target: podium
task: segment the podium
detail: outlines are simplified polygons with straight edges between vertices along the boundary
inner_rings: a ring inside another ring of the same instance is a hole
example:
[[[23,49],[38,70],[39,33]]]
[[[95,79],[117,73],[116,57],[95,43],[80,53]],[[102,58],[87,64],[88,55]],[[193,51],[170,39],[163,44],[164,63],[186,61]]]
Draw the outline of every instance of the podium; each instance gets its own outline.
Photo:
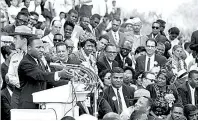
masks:
[[[74,86],[75,92],[72,91],[72,86],[69,82],[69,84],[57,87],[50,89],[45,90],[38,92],[33,93],[33,102],[36,103],[40,105],[41,109],[12,109],[11,112],[11,119],[14,120],[35,120],[33,119],[40,120],[59,120],[65,116],[71,116],[75,118],[79,117],[79,108],[76,104],[77,101],[82,101],[86,100],[88,92],[89,93],[91,92],[89,91],[78,91],[77,87],[78,88],[80,84],[74,84]]]

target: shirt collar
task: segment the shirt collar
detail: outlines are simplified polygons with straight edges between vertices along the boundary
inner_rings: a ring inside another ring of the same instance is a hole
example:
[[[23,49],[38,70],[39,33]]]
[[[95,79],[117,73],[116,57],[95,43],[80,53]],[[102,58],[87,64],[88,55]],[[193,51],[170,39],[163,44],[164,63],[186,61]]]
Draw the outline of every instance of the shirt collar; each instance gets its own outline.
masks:
[[[122,85],[120,88],[116,88],[112,86],[113,89],[116,93],[118,89],[119,91],[122,90]]]
[[[11,97],[13,93],[8,87],[7,87],[8,91],[10,95]]]

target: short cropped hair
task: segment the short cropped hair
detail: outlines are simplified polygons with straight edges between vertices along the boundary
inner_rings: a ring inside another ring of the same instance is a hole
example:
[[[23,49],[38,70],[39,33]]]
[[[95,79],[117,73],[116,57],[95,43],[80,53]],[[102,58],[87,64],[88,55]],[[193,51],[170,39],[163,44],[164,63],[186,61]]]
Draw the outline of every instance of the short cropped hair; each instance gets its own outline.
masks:
[[[31,17],[33,15],[39,16],[40,15],[36,12],[32,11],[30,13]]]
[[[111,47],[116,47],[116,46],[110,43],[108,43],[104,49],[106,51],[108,47],[113,46]]]
[[[135,51],[135,55],[141,53],[142,52],[146,52],[146,50],[144,46],[139,46]]]
[[[189,73],[188,77],[191,78],[192,78],[193,74],[198,74],[198,71],[196,70],[191,70]]]
[[[191,44],[190,42],[186,42],[184,45],[184,49],[186,50]]]
[[[99,14],[95,14],[91,16],[91,20],[95,19],[93,18],[98,18],[100,21],[101,18]]]
[[[168,32],[170,34],[174,34],[179,35],[180,33],[179,27],[178,29],[177,27],[173,27],[169,29]]]
[[[146,46],[148,42],[148,41],[152,41],[156,44],[154,45],[157,46],[157,41],[154,39],[150,38],[146,40]]]
[[[120,22],[121,24],[121,19],[117,17],[114,17],[112,21],[114,21],[115,20]]]
[[[179,107],[183,109],[184,109],[184,106],[180,103],[174,103],[172,107],[171,106],[171,110],[172,112],[175,107]]]
[[[68,13],[68,14],[75,13],[73,14],[78,14],[78,12],[74,9],[70,9]]]
[[[33,41],[37,39],[41,40],[40,39],[40,38],[36,36],[32,36],[28,38],[27,41],[27,46],[31,46]]]
[[[19,18],[19,16],[23,15],[27,17],[30,15],[26,12],[22,11],[21,11],[17,14],[16,18]]]
[[[64,31],[67,25],[72,27],[74,30],[75,24],[71,21],[66,21],[64,24]]]
[[[66,43],[62,42],[60,42],[55,45],[57,50],[57,47],[61,46],[65,46],[66,48],[67,49],[68,49]]]
[[[111,71],[111,74],[118,73],[124,73],[124,70],[122,68],[118,67],[113,67]]]
[[[157,19],[159,20],[155,21],[160,23],[160,25],[163,25],[167,23],[163,20],[161,19]]]
[[[99,41],[102,39],[106,39],[108,42],[109,44],[109,36],[107,35],[102,35],[99,37]]]
[[[146,71],[142,73],[141,79],[146,78],[148,74],[153,74],[153,73],[149,71]]]

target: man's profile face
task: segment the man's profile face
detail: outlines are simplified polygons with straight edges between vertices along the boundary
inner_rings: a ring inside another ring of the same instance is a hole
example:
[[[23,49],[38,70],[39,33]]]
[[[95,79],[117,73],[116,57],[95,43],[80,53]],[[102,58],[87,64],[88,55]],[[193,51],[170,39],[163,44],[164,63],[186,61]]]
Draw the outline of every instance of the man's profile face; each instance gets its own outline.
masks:
[[[15,35],[14,38],[14,42],[16,50],[17,49],[22,48],[24,44],[24,39],[23,41],[20,35]]]
[[[142,86],[145,88],[149,85],[154,83],[156,81],[154,81],[156,77],[155,76],[154,74],[149,74],[151,73],[147,74],[146,78],[143,78],[142,81]]]
[[[174,107],[173,111],[172,112],[173,119],[178,119],[182,116],[184,115],[183,110],[183,108],[179,107]]]
[[[124,73],[113,73],[111,77],[111,82],[113,87],[118,88],[120,88],[122,86],[123,82]]]
[[[57,46],[56,50],[57,54],[59,60],[65,62],[63,61],[67,61],[68,57],[68,51],[65,45],[61,45],[63,46]]]
[[[115,46],[108,46],[106,49],[105,53],[106,57],[109,61],[113,61],[117,55],[117,50]]]
[[[192,76],[190,80],[191,85],[195,85],[193,86],[198,87],[198,74],[194,73],[193,75],[192,73]]]

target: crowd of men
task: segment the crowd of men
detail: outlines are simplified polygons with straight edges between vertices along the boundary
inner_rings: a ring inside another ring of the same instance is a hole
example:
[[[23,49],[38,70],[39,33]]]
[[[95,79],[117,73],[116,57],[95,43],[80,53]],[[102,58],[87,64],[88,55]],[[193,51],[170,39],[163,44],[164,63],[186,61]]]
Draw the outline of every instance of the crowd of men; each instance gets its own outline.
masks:
[[[98,119],[109,120],[198,120],[198,30],[192,33],[191,40],[186,40],[180,36],[180,29],[177,27],[168,28],[168,33],[163,32],[166,26],[166,22],[160,18],[151,24],[151,32],[147,35],[143,35],[141,31],[144,24],[141,19],[135,16],[122,20],[120,15],[121,9],[116,6],[116,0],[112,0],[112,7],[109,11],[107,6],[104,15],[92,13],[92,0],[81,0],[78,4],[73,2],[77,0],[22,0],[3,0],[5,3],[1,5],[1,36],[1,120],[10,120],[10,109],[39,109],[39,105],[33,102],[32,93],[65,85],[74,77],[68,70],[56,67],[51,63],[80,65],[84,66],[94,72],[102,80],[101,92],[98,99]],[[92,120],[93,111],[90,107],[82,104],[85,102],[78,102],[79,112],[82,117]],[[75,118],[67,116],[62,118],[71,120]]]

